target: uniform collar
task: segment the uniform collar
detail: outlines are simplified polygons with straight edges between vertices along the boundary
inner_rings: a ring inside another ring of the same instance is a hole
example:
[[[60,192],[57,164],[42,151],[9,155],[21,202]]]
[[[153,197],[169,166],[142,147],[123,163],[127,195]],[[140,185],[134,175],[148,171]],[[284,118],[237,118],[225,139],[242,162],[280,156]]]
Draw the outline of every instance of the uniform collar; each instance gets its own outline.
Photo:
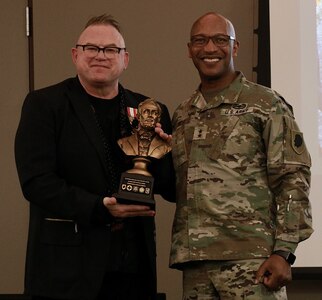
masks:
[[[191,105],[202,111],[217,107],[224,103],[234,103],[238,102],[239,96],[243,87],[243,83],[247,80],[246,79],[242,72],[237,72],[237,76],[231,83],[231,84],[216,94],[211,100],[207,102],[204,98],[199,88],[195,91],[191,97]]]

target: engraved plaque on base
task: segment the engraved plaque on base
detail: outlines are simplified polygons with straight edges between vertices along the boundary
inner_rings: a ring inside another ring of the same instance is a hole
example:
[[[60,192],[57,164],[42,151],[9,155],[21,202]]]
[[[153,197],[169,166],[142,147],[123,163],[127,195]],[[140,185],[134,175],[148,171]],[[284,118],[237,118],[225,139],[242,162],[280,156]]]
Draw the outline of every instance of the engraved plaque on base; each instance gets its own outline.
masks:
[[[134,165],[133,169],[127,171],[121,174],[121,178],[119,188],[117,193],[112,196],[116,197],[119,203],[130,204],[134,204],[147,205],[151,207],[155,207],[155,202],[153,192],[154,177],[147,171],[147,166],[151,161],[145,157],[136,157],[133,159]]]

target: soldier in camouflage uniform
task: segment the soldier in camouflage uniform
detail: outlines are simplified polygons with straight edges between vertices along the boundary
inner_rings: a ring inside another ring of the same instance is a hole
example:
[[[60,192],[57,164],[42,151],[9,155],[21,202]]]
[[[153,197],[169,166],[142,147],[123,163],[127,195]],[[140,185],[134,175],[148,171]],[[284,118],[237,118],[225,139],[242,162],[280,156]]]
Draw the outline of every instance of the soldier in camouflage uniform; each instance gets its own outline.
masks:
[[[291,279],[291,265],[295,258],[294,253],[298,243],[308,238],[313,233],[310,203],[308,197],[310,185],[310,171],[311,161],[303,137],[294,118],[292,109],[281,96],[272,90],[249,81],[242,74],[234,70],[233,57],[237,55],[239,44],[235,37],[235,32],[232,23],[222,16],[215,13],[208,13],[197,20],[193,25],[191,31],[191,39],[188,44],[189,54],[199,72],[201,84],[191,97],[179,106],[173,115],[173,154],[177,177],[177,206],[173,228],[170,266],[183,271],[183,299],[287,299],[285,286]]]

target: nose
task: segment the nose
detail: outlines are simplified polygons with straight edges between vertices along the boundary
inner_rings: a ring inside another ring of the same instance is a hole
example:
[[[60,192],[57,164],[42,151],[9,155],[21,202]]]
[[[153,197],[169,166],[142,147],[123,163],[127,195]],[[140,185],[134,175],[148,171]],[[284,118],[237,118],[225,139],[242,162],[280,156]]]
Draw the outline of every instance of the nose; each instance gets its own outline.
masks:
[[[99,49],[96,56],[95,57],[95,58],[102,59],[106,59],[106,56],[104,52],[104,49]]]
[[[204,47],[204,50],[209,51],[213,51],[217,49],[218,47],[214,42],[212,38],[209,38],[208,41]]]

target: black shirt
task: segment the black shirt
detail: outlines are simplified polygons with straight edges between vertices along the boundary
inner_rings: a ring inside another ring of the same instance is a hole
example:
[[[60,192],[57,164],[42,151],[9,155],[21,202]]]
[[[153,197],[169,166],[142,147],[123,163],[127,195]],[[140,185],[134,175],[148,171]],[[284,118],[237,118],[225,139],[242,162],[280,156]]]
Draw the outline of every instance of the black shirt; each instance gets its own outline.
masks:
[[[139,217],[135,218],[130,218],[113,227],[112,232],[111,245],[109,255],[109,263],[107,267],[107,272],[116,271],[120,272],[139,273],[145,269],[142,267],[148,258],[143,254],[147,252],[144,247],[145,244],[143,240],[143,229],[139,221]],[[95,113],[98,122],[99,130],[101,130],[106,140],[110,145],[114,162],[117,169],[119,179],[120,174],[131,167],[131,162],[125,155],[117,143],[117,141],[120,137],[120,102],[119,95],[111,99],[103,99],[89,96],[90,101]]]

